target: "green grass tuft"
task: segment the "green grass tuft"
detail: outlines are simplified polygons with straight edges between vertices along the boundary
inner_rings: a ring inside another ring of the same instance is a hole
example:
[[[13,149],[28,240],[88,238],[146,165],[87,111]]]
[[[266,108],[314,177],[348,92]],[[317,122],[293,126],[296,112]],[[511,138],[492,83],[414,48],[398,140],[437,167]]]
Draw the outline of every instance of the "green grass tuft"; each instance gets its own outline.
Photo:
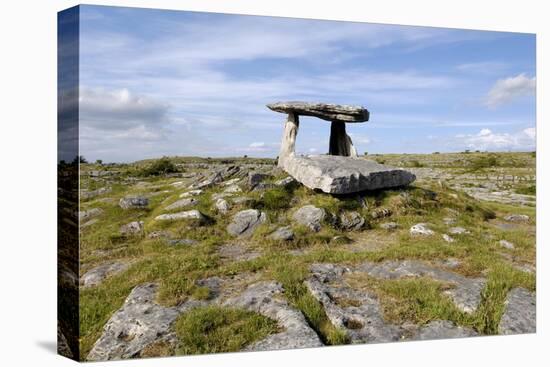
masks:
[[[240,309],[224,308],[217,306],[209,306],[202,308],[196,308],[184,314],[176,321],[175,330],[179,340],[179,344],[176,353],[185,355],[194,354],[229,352],[239,351],[248,345],[278,331],[276,321],[256,313]]]

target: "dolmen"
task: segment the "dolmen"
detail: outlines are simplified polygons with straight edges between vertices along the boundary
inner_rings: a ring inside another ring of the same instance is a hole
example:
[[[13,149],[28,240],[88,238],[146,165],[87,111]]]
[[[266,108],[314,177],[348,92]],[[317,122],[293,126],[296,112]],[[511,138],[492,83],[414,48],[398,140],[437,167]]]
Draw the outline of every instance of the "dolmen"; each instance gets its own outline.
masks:
[[[358,157],[357,151],[346,131],[346,123],[361,123],[369,120],[369,111],[361,106],[342,105],[321,103],[294,102],[280,102],[266,105],[273,111],[287,114],[279,156],[278,165],[298,181],[310,188],[332,194],[347,194],[365,191],[405,186],[411,183],[416,179],[415,175],[408,171],[380,164],[374,161]],[[327,155],[296,155],[295,150],[296,139],[299,127],[299,115],[316,117],[331,122],[331,132],[329,142],[329,151]]]

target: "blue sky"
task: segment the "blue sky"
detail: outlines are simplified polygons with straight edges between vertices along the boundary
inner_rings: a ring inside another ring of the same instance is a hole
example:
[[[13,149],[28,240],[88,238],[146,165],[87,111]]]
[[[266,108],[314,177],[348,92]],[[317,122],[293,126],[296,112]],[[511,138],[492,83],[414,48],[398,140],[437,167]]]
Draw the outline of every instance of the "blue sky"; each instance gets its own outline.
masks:
[[[535,150],[535,35],[525,34],[283,18],[93,6],[80,6],[80,152],[90,160],[130,161],[167,155],[226,157],[237,156],[276,157],[285,116],[268,110],[264,105],[275,101],[297,100],[364,105],[371,113],[371,121],[361,124],[348,124],[348,131],[359,153],[421,153],[462,151],[466,149],[498,151]],[[303,154],[324,154],[328,149],[330,123],[314,118],[302,118],[296,148]]]

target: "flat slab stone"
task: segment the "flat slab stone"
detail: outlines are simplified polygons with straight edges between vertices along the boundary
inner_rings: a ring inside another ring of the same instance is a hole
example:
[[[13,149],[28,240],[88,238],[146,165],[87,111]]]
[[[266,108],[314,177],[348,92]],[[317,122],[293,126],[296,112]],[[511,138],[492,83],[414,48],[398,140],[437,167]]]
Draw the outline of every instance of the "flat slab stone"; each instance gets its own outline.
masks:
[[[486,280],[482,278],[469,278],[459,274],[433,267],[423,262],[414,260],[405,260],[403,261],[387,261],[379,263],[370,262],[366,262],[357,267],[355,271],[364,272],[371,276],[382,279],[398,279],[410,277],[429,277],[435,280],[453,284],[454,288],[442,292],[449,296],[458,309],[466,313],[474,313],[481,301],[481,293],[485,286]]]
[[[435,320],[422,327],[418,332],[414,339],[421,340],[445,339],[469,337],[479,335],[472,329],[455,325],[453,322],[446,320]]]
[[[327,316],[333,325],[344,331],[352,343],[372,343],[398,341],[405,335],[405,331],[397,325],[390,324],[385,321],[377,298],[370,293],[349,287],[342,276],[351,270],[344,267],[332,264],[313,264],[311,267],[312,277],[304,283],[309,291],[323,306]]]
[[[311,103],[295,101],[291,101],[289,102],[279,102],[267,105],[267,107],[273,111],[283,113],[295,113],[293,114],[317,117],[324,120],[331,121],[337,121],[355,123],[368,121],[369,117],[369,111],[365,108],[361,106],[320,103]]]
[[[103,264],[88,271],[81,277],[80,284],[85,288],[96,286],[103,282],[107,278],[115,275],[124,271],[129,267],[129,263],[115,262],[108,262],[110,263]]]
[[[405,186],[413,182],[417,177],[413,174],[404,170],[380,164],[374,161],[363,159],[340,156],[324,155],[312,155],[308,156],[295,156],[287,157],[283,162],[283,169],[304,185],[312,189],[318,189],[324,192],[334,194],[344,194],[395,187]]]
[[[238,296],[229,299],[223,304],[226,306],[236,307],[259,313],[272,319],[276,320],[283,331],[272,335],[249,346],[245,349],[250,351],[288,349],[315,347],[324,346],[316,333],[308,324],[303,314],[298,310],[290,306],[282,296],[284,289],[280,283],[272,281],[266,281],[250,285],[245,291]]]
[[[100,361],[132,358],[139,357],[141,352],[150,344],[161,341],[174,345],[177,343],[177,338],[172,329],[172,325],[180,314],[192,308],[205,305],[205,302],[190,300],[176,307],[164,307],[157,304],[155,298],[158,286],[152,283],[147,283],[135,287],[125,301],[122,307],[114,313],[104,327],[102,335],[96,342],[87,357],[87,361]]]
[[[502,334],[511,334],[534,333],[536,332],[536,294],[523,288],[514,288],[507,295],[505,311],[501,318],[499,326],[499,332]]]

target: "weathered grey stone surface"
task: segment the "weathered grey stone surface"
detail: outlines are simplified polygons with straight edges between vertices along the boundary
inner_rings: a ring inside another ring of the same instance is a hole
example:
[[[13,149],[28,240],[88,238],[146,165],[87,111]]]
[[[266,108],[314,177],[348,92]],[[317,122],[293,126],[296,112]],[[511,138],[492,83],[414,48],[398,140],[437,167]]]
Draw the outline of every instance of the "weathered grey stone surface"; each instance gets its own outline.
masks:
[[[413,225],[410,229],[410,234],[413,235],[429,236],[434,234],[434,231],[428,228],[428,225],[425,223],[420,223]]]
[[[447,234],[443,234],[442,237],[446,242],[451,243],[455,242],[455,239],[451,237],[451,236]]]
[[[311,266],[312,276],[305,284],[313,296],[322,304],[329,319],[333,325],[345,331],[352,343],[381,342],[397,341],[404,335],[404,331],[399,326],[390,324],[385,322],[377,298],[369,293],[349,287],[341,276],[351,270],[347,268],[331,264],[315,264]]]
[[[289,241],[294,239],[294,233],[290,227],[286,226],[278,228],[272,233],[269,236],[270,239],[284,241]]]
[[[87,357],[88,361],[100,361],[139,357],[144,348],[155,342],[163,341],[173,345],[177,344],[177,337],[172,330],[172,326],[178,315],[192,308],[205,304],[204,302],[190,300],[177,307],[164,307],[155,303],[155,296],[158,288],[156,284],[148,283],[134,288],[120,309],[114,313],[104,327],[102,335],[96,342]]]
[[[445,217],[444,219],[443,217],[443,222],[447,225],[452,225],[456,223],[457,221],[457,219],[452,217]]]
[[[149,201],[146,197],[138,196],[132,196],[134,197],[129,197],[121,198],[119,202],[119,206],[124,209],[132,209],[136,208],[138,209],[147,207],[149,203]]]
[[[268,175],[263,173],[257,172],[250,172],[248,175],[247,181],[247,185],[251,191],[255,186],[256,186],[269,177]]]
[[[246,237],[250,237],[253,233],[257,226],[265,222],[267,217],[266,217],[265,213],[259,211],[255,209],[248,209],[239,212],[233,216],[232,221],[227,227],[228,233],[234,236]]]
[[[379,263],[370,262],[366,262],[357,267],[356,271],[364,272],[371,276],[384,279],[397,279],[407,277],[429,277],[439,281],[452,284],[455,287],[443,292],[449,296],[455,305],[462,311],[468,313],[473,313],[477,308],[481,300],[481,292],[485,286],[487,280],[480,278],[468,278],[461,275],[434,267],[420,261],[412,260],[406,260],[402,261],[387,261]]]
[[[144,228],[144,222],[142,221],[134,221],[127,224],[121,226],[120,231],[121,234],[126,235],[130,235],[142,233]]]
[[[391,209],[387,208],[378,208],[380,209],[376,209],[371,212],[371,217],[374,219],[378,219],[388,217],[392,215],[393,213]]]
[[[99,285],[102,282],[108,277],[112,276],[121,272],[125,270],[129,267],[129,263],[117,262],[112,262],[103,264],[88,271],[82,276],[80,280],[80,284],[85,288]]]
[[[361,106],[343,105],[320,103],[311,103],[295,101],[289,102],[279,102],[266,105],[270,109],[276,112],[301,115],[317,117],[321,119],[329,121],[354,122],[361,122],[368,121],[369,117],[369,113],[368,110]]]
[[[199,202],[197,199],[193,198],[183,198],[179,200],[178,200],[171,204],[166,207],[165,210],[173,210],[197,205]]]
[[[218,198],[215,203],[215,207],[218,212],[222,214],[226,214],[231,208],[230,204],[224,199],[222,198]]]
[[[242,192],[242,190],[238,185],[234,184],[227,187],[224,191],[224,193],[235,194],[233,193],[238,193]]]
[[[397,223],[393,222],[387,222],[385,223],[381,223],[380,226],[383,229],[387,229],[385,230],[391,231],[396,230],[399,226]]]
[[[241,294],[226,301],[224,305],[232,307],[244,308],[250,311],[257,312],[272,319],[276,320],[283,331],[279,333],[271,335],[266,338],[247,347],[246,350],[269,350],[318,347],[323,345],[321,341],[313,329],[311,329],[302,313],[289,305],[282,295],[284,291],[280,283],[271,281],[257,283],[250,286]]]
[[[499,332],[502,334],[511,334],[534,333],[536,332],[536,294],[523,288],[514,288],[508,293],[506,301],[506,307],[504,313],[501,318],[499,326]]]
[[[79,221],[82,223],[86,221],[103,213],[103,210],[100,208],[94,208],[84,211],[79,211]]]
[[[283,169],[304,185],[312,189],[317,189],[327,193],[338,194],[343,194],[394,187],[406,186],[415,180],[415,176],[408,171],[383,165],[367,159],[328,155],[296,156],[292,155],[281,162]]]
[[[465,337],[469,337],[478,335],[473,329],[462,327],[456,325],[450,321],[446,320],[437,320],[431,322],[424,326],[420,328],[414,339],[422,340],[441,339],[461,338]]]
[[[508,249],[510,249],[510,250],[515,248],[515,246],[512,242],[505,240],[500,240],[499,243],[501,247]]]
[[[321,225],[324,218],[326,214],[324,209],[316,207],[312,205],[307,205],[300,208],[293,214],[293,218],[296,222],[309,228],[313,231],[317,232],[321,229]]]
[[[186,198],[194,196],[197,196],[203,193],[203,190],[199,189],[195,189],[197,190],[192,190],[185,192],[181,194],[180,193],[180,198]]]
[[[297,183],[297,182],[293,177],[289,176],[285,178],[277,181],[273,184],[275,184],[275,186],[284,187],[289,187]]]
[[[235,261],[245,261],[254,259],[262,255],[261,253],[255,250],[245,246],[241,244],[236,244],[233,243],[229,244],[224,244],[218,248],[218,253],[221,259]]]
[[[155,220],[160,220],[158,221],[167,220],[193,219],[202,222],[206,221],[206,218],[200,211],[196,210],[188,210],[190,211],[186,211],[169,214],[162,214],[156,217],[155,216]]]
[[[103,187],[98,189],[89,191],[81,191],[80,194],[80,198],[85,200],[94,198],[101,195],[112,192],[112,187]]]
[[[353,230],[359,230],[364,227],[365,223],[365,219],[357,212],[353,211],[354,212],[345,212],[339,215],[339,224],[341,229],[350,231]]]
[[[529,221],[529,217],[528,215],[518,214],[513,214],[504,217],[504,220],[512,222],[525,222]]]
[[[453,227],[449,229],[449,233],[452,234],[459,235],[468,234],[472,233],[470,231],[462,227]]]

